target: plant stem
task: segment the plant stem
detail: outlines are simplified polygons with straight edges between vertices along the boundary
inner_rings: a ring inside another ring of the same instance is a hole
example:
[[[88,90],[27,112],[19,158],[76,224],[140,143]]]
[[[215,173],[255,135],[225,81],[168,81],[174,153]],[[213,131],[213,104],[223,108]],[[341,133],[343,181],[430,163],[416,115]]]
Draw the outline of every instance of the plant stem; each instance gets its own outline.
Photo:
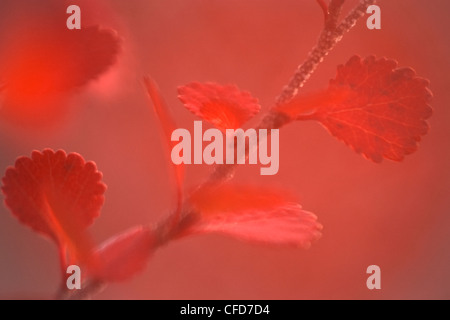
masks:
[[[340,24],[337,24],[338,18],[343,4],[342,0],[331,1],[329,8],[329,14],[324,29],[321,33],[315,47],[311,50],[306,59],[297,69],[290,81],[283,89],[281,93],[276,100],[276,104],[279,105],[289,101],[296,95],[299,89],[303,86],[313,73],[317,67],[342,38],[344,34],[350,30],[356,23],[359,18],[363,16],[368,6],[374,4],[377,0],[361,0],[359,4],[352,10]]]

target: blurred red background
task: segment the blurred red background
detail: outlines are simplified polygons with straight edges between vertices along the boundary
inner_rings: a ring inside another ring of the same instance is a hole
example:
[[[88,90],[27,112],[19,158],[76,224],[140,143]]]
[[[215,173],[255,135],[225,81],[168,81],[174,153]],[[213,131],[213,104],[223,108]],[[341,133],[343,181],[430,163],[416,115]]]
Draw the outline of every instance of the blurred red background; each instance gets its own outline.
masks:
[[[260,176],[257,166],[239,168],[235,180],[282,186],[298,194],[305,209],[314,212],[324,226],[323,237],[308,250],[259,247],[216,235],[198,236],[171,243],[157,252],[145,272],[126,283],[111,285],[96,298],[111,299],[450,299],[449,254],[450,208],[450,125],[448,78],[450,49],[447,32],[450,26],[447,16],[450,6],[447,1],[402,0],[392,1],[380,0],[382,30],[368,30],[363,19],[344,38],[320,66],[303,90],[312,91],[326,87],[338,64],[345,63],[353,54],[384,56],[398,60],[400,66],[412,66],[421,77],[429,78],[434,96],[430,132],[425,136],[417,152],[400,163],[385,161],[380,165],[369,162],[333,138],[318,123],[300,122],[288,126],[280,131],[280,172],[274,176]],[[158,83],[180,127],[192,128],[195,117],[183,108],[176,96],[176,87],[191,81],[211,81],[235,84],[258,97],[264,110],[268,110],[275,98],[314,44],[323,25],[323,14],[314,0],[236,0],[94,1],[70,1],[82,8],[82,25],[97,24],[116,29],[122,38],[122,51],[117,64],[99,79],[72,97],[67,107],[71,111],[52,128],[30,129],[20,128],[0,118],[0,167],[2,171],[18,157],[46,147],[80,153],[88,160],[94,160],[103,173],[108,189],[102,214],[91,231],[98,242],[134,225],[156,222],[174,207],[174,193],[157,119],[150,109],[141,81],[143,74],[150,74]],[[58,287],[59,275],[57,251],[54,245],[20,225],[5,207],[0,206],[0,297],[50,297]],[[39,16],[38,4],[7,0],[0,3],[0,38],[28,12]],[[373,263],[381,267],[381,290],[369,291],[366,286],[366,268]],[[211,167],[191,166],[187,168],[186,188],[194,186],[207,176]],[[64,15],[68,2],[46,1],[54,14]],[[344,9],[348,11],[358,1],[348,0]]]

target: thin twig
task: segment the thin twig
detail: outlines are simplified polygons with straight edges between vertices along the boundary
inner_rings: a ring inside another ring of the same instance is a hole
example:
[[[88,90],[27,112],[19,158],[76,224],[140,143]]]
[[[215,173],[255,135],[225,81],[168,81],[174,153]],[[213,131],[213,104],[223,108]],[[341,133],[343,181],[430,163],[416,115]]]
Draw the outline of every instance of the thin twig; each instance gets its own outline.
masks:
[[[297,70],[287,85],[283,88],[282,93],[276,98],[276,104],[279,105],[284,103],[292,99],[311,76],[318,66],[334,47],[342,38],[344,34],[354,26],[359,18],[363,16],[368,6],[374,4],[377,0],[361,0],[359,4],[353,9],[339,25],[337,25],[337,21],[343,2],[342,0],[331,1],[329,11],[328,20],[325,27],[320,36],[317,44],[308,55],[306,59],[297,69]]]
[[[328,10],[329,13],[325,22],[325,29],[330,31],[334,31],[338,23],[338,21],[340,14],[342,10],[342,7],[345,1],[346,0],[331,0]]]

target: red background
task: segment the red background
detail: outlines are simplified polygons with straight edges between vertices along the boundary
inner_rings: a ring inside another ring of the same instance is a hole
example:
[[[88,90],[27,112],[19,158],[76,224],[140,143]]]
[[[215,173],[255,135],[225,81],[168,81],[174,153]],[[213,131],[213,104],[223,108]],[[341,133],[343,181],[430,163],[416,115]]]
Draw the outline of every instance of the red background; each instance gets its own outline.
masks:
[[[363,18],[325,60],[304,88],[305,92],[323,88],[335,74],[337,65],[345,62],[354,54],[384,56],[398,60],[400,66],[412,66],[420,76],[430,79],[434,98],[430,132],[424,137],[418,151],[400,163],[385,161],[380,165],[369,162],[329,135],[319,124],[306,122],[292,124],[280,131],[280,172],[274,176],[260,176],[258,166],[238,168],[236,180],[280,185],[298,194],[305,209],[314,212],[324,226],[323,237],[308,250],[259,247],[216,235],[197,236],[172,243],[157,252],[144,272],[126,283],[111,285],[96,298],[151,299],[381,299],[450,298],[449,254],[450,206],[449,91],[448,84],[450,47],[447,32],[449,25],[447,1],[402,0],[392,1],[381,0],[382,30],[367,30]],[[147,98],[140,81],[143,74],[150,74],[158,83],[180,127],[191,128],[195,119],[176,98],[176,87],[191,81],[212,81],[236,84],[259,98],[264,111],[269,108],[298,65],[314,44],[323,25],[323,14],[314,0],[234,0],[94,1],[70,1],[82,7],[82,25],[97,23],[117,29],[123,40],[123,50],[116,65],[106,74],[71,99],[69,115],[52,128],[22,129],[0,118],[0,169],[13,164],[16,157],[47,147],[80,153],[88,160],[94,160],[103,173],[108,189],[102,214],[90,231],[99,242],[131,226],[155,222],[174,207],[174,194],[157,120],[149,108]],[[0,206],[0,297],[50,297],[56,290],[60,279],[56,246],[21,226],[5,207]],[[1,34],[8,32],[9,24],[19,23],[25,14],[40,14],[36,6],[25,1],[8,1],[0,3]],[[381,290],[370,291],[366,287],[366,267],[373,264],[381,266]],[[207,176],[211,167],[190,166],[187,170],[186,187],[194,186]],[[46,0],[47,5],[59,3],[45,11],[64,16],[68,2]],[[348,11],[358,1],[348,0],[344,9]]]

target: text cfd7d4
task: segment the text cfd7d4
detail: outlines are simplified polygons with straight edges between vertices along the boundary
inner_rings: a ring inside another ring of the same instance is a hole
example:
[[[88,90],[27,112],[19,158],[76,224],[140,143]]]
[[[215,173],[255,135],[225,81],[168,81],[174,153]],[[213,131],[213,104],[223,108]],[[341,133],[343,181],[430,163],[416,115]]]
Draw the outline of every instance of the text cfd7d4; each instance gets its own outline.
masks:
[[[248,315],[255,314],[253,315],[262,314],[269,314],[269,306],[267,305],[264,306],[260,305],[226,305],[224,309],[225,314],[231,315],[238,315],[236,314],[242,315],[246,314]]]

